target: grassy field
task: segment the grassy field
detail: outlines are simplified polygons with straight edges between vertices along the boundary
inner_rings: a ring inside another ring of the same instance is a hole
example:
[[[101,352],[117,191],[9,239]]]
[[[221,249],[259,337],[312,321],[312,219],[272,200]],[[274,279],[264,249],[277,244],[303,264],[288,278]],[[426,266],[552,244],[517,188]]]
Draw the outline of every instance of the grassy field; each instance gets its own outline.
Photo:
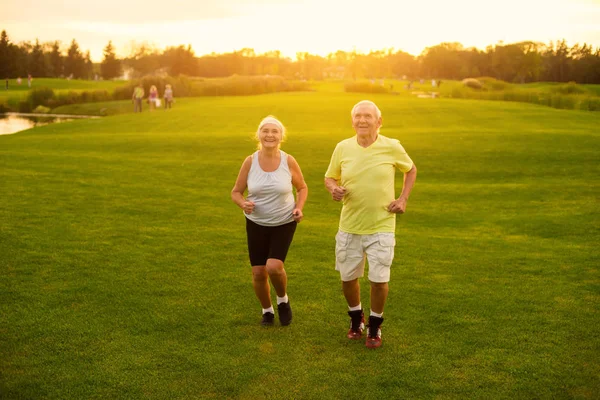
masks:
[[[125,398],[360,399],[426,398],[461,399],[599,398],[600,394],[600,284],[599,251],[600,115],[517,103],[373,96],[385,116],[382,134],[400,139],[420,171],[406,214],[398,217],[397,246],[383,328],[384,345],[375,352],[345,338],[348,320],[333,255],[340,205],[331,201],[321,182],[335,143],[351,135],[350,106],[365,96],[340,93],[298,93],[249,97],[188,99],[167,112],[132,114],[46,126],[0,138],[0,397],[38,399]],[[260,307],[252,291],[242,212],[230,201],[230,191],[244,157],[256,148],[251,136],[259,120],[268,113],[278,116],[290,129],[285,149],[299,160],[309,187],[309,199],[286,264],[294,321],[290,327],[260,328]],[[363,306],[368,307],[368,287],[363,280]]]

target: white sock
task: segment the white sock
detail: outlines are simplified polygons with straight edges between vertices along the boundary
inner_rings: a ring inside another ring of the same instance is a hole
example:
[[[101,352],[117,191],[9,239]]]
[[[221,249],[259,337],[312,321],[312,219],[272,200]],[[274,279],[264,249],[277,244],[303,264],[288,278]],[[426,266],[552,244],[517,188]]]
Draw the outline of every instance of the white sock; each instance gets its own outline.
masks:
[[[266,309],[264,307],[262,310],[263,314],[267,313],[271,313],[274,314],[274,309],[272,306]]]
[[[351,307],[350,306],[348,307],[349,311],[355,311],[362,310],[362,306],[360,302],[357,306]]]
[[[380,318],[382,318],[383,313],[380,314],[376,313],[372,310],[370,312],[370,316],[374,316]]]
[[[283,297],[281,297],[277,296],[277,305],[281,304],[282,303],[287,303],[288,301],[288,296],[287,294]]]

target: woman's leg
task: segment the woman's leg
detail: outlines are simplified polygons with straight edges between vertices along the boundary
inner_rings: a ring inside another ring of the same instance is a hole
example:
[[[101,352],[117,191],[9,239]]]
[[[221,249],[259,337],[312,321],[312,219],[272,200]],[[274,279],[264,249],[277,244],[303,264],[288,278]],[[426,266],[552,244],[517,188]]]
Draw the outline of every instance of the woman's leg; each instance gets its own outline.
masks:
[[[253,287],[256,295],[260,302],[263,309],[267,309],[272,306],[270,294],[270,286],[268,281],[268,277],[267,270],[265,266],[252,266],[253,283]]]
[[[276,292],[278,297],[283,297],[286,295],[287,283],[287,275],[282,261],[277,259],[269,258],[266,265],[266,271]]]

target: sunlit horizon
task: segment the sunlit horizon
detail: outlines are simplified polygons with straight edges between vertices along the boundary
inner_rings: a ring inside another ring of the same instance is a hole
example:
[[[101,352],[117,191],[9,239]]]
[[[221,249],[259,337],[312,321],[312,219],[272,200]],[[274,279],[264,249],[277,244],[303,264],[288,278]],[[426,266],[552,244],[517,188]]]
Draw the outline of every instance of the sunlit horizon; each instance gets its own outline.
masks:
[[[565,39],[569,45],[586,43],[600,48],[600,0],[507,0],[492,6],[473,0],[457,0],[450,2],[422,0],[417,4],[400,4],[392,0],[374,0],[368,3],[355,0],[303,0],[263,0],[256,4],[243,0],[223,0],[217,4],[205,1],[172,1],[167,9],[162,2],[105,0],[100,4],[83,4],[76,0],[65,0],[59,5],[36,0],[10,1],[3,7],[3,19],[0,28],[6,30],[13,43],[39,39],[41,43],[60,40],[65,51],[74,38],[83,52],[89,50],[93,61],[102,61],[104,47],[111,40],[119,57],[128,56],[133,47],[144,43],[159,50],[169,46],[191,45],[197,56],[213,53],[225,53],[251,47],[258,54],[279,50],[284,57],[294,58],[298,51],[324,56],[339,50],[366,53],[373,50],[395,49],[418,55],[426,48],[445,42],[460,42],[463,46],[483,49],[490,45],[528,41],[547,43]]]

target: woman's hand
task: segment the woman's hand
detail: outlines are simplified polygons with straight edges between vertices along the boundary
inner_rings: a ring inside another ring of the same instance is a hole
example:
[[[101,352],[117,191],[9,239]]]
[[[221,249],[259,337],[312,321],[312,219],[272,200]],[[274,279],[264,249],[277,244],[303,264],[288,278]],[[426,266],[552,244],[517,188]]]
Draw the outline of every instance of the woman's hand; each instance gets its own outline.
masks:
[[[244,201],[242,208],[245,214],[250,214],[253,212],[255,205],[255,203],[248,201]]]
[[[298,224],[303,218],[303,213],[301,209],[297,208],[295,208],[292,213],[294,221],[296,221]]]

